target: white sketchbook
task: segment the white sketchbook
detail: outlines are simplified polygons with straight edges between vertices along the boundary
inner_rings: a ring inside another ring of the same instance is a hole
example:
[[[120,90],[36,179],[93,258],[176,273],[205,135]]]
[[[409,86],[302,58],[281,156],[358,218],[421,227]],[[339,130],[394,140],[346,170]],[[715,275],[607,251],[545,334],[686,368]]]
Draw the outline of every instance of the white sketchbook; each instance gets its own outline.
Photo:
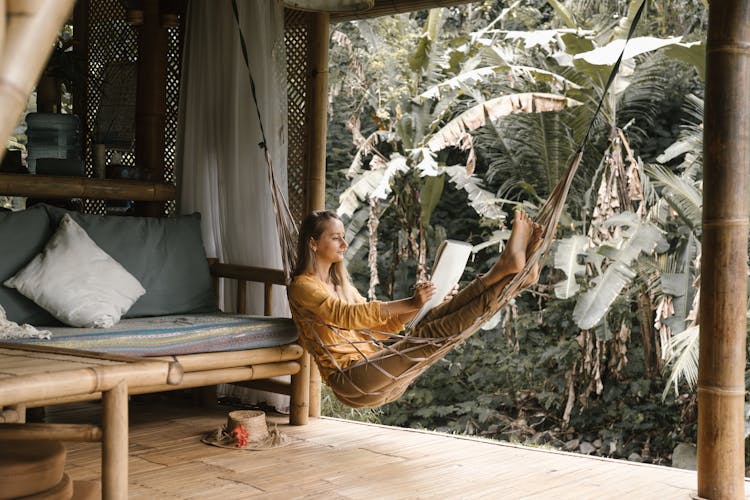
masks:
[[[430,280],[435,284],[436,288],[435,294],[431,300],[423,305],[415,317],[408,323],[407,327],[412,328],[423,318],[426,313],[441,303],[445,297],[455,286],[459,281],[463,273],[469,257],[472,252],[473,246],[465,242],[453,240],[445,240],[441,244],[437,251],[433,267],[432,275]]]

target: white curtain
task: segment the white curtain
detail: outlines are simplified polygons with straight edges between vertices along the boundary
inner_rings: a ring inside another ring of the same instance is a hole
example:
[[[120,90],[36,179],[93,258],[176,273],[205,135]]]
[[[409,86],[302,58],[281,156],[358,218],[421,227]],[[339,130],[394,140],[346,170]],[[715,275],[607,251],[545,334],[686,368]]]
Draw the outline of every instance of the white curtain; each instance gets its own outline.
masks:
[[[207,255],[217,257],[223,262],[275,268],[282,268],[282,262],[264,155],[259,145],[262,135],[230,0],[189,2],[183,59],[178,136],[178,211],[182,213],[201,212],[203,239]],[[284,32],[284,10],[280,0],[237,0],[241,27],[246,38],[250,68],[255,84],[261,117],[272,162],[280,186],[286,192],[286,158],[287,146]],[[261,284],[248,286],[248,314],[263,314],[263,292]],[[274,315],[289,316],[285,293],[281,287],[274,287]],[[259,392],[255,397],[282,409],[288,406],[288,398]],[[225,311],[233,310],[234,284],[226,284],[222,289]],[[241,390],[242,399],[248,399],[247,390]],[[220,392],[232,390],[222,385]]]

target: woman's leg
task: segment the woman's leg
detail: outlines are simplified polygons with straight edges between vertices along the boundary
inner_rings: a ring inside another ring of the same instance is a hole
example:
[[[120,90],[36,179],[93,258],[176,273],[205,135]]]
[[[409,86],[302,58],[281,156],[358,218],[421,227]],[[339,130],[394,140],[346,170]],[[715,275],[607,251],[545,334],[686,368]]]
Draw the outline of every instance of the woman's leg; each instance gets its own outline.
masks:
[[[485,276],[476,279],[449,301],[433,309],[417,326],[409,338],[389,346],[365,360],[332,375],[327,382],[341,400],[350,405],[358,407],[377,406],[395,398],[407,388],[409,382],[399,381],[400,376],[421,361],[435,354],[442,346],[429,342],[429,339],[443,338],[459,334],[475,324],[479,317],[495,304],[498,296],[516,273],[523,269],[526,262],[526,255],[536,248],[540,235],[536,228],[525,213],[517,212],[510,240],[499,260]],[[424,343],[417,342],[418,337],[425,339]]]
[[[524,211],[517,211],[514,215],[514,222],[512,232],[505,249],[495,264],[487,274],[476,279],[452,298],[436,307],[425,315],[420,324],[431,321],[444,316],[451,315],[456,311],[463,308],[467,304],[473,301],[488,288],[493,286],[508,277],[520,272],[526,264],[527,257],[535,250],[541,242],[541,227],[533,222]]]

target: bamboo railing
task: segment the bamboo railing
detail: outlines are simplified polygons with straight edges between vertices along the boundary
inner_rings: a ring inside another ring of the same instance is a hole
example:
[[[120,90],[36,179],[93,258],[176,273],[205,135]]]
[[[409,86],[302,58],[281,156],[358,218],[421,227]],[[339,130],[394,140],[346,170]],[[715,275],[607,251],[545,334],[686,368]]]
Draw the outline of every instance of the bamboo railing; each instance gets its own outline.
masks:
[[[748,219],[748,169],[750,165],[750,115],[747,110],[750,105],[750,3],[742,0],[710,2],[704,118],[704,188],[700,307],[700,348],[698,386],[698,494],[701,498],[724,499],[744,497],[744,443],[745,350]]]

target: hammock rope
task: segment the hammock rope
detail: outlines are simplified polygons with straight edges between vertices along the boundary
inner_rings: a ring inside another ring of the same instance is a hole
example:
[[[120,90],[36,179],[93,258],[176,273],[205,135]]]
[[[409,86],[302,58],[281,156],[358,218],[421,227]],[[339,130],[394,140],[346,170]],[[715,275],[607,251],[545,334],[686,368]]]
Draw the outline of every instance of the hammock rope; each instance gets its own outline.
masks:
[[[527,258],[524,268],[512,277],[499,293],[495,301],[464,330],[448,337],[434,338],[417,337],[412,335],[413,328],[400,334],[394,334],[364,330],[358,330],[366,339],[354,342],[337,332],[345,330],[318,320],[315,311],[304,310],[297,304],[290,302],[294,320],[300,333],[300,340],[320,366],[322,358],[332,364],[336,371],[346,377],[348,371],[367,365],[391,380],[390,384],[376,391],[360,387],[348,376],[348,382],[363,398],[365,405],[355,396],[338,393],[335,386],[330,387],[341,401],[352,406],[378,406],[392,401],[399,397],[413,380],[449,351],[472,335],[512,299],[527,287],[529,277],[550,249],[563,208],[574,177],[582,159],[584,147],[588,141],[607,94],[616,77],[627,46],[641,17],[647,0],[643,0],[634,17],[621,52],[611,71],[587,130],[570,159],[565,172],[534,220],[542,227],[542,241],[535,251]],[[350,345],[361,355],[361,359],[344,367],[339,364],[332,350],[341,345]],[[294,252],[294,245],[288,242],[296,241],[296,225],[285,221],[278,223],[282,249],[291,248],[291,256]],[[410,366],[404,371],[396,375],[388,372],[379,364],[384,360],[393,357],[398,357],[407,361]],[[255,103],[258,107],[244,40],[236,8],[236,0],[232,0],[236,20]],[[277,219],[291,216],[284,196],[273,196]],[[317,329],[322,327],[327,329],[342,339],[340,343],[325,343]],[[379,347],[378,353],[369,357],[361,350],[358,344],[374,344]],[[261,145],[265,150],[270,179],[274,179],[264,135]],[[430,355],[413,357],[408,353],[419,350],[424,351],[425,346],[430,346]],[[295,232],[283,234],[293,224]],[[284,258],[285,265],[293,260]],[[274,191],[279,188],[272,183]],[[285,272],[289,273],[290,268],[285,268]]]
[[[236,0],[232,0],[233,15],[238,31],[243,59],[246,67],[252,95],[262,139],[259,146],[263,151],[265,161],[267,168],[267,175],[271,191],[272,203],[277,224],[277,230],[280,243],[284,273],[288,282],[291,276],[291,270],[295,261],[295,246],[298,235],[298,229],[290,210],[289,205],[284,194],[277,181],[268,147],[268,143],[265,133],[260,107],[257,97],[255,81],[252,75],[245,36],[241,27],[238,8]]]

